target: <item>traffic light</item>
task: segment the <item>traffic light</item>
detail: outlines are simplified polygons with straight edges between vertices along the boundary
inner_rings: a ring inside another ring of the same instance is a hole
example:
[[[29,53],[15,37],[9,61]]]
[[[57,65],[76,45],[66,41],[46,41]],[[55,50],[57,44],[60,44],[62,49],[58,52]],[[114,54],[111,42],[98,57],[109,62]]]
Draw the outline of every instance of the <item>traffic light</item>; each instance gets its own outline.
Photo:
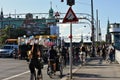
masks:
[[[67,5],[71,6],[74,5],[75,5],[75,0],[67,0]]]
[[[61,0],[61,2],[64,2],[64,0]]]
[[[94,41],[91,39],[94,37],[89,38],[92,40],[90,41]]]

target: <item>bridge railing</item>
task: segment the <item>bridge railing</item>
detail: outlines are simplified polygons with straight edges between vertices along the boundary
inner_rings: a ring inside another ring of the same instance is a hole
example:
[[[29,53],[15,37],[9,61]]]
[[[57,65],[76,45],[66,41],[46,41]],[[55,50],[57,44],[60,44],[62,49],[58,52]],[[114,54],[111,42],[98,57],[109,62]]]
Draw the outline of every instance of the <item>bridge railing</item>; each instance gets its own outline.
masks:
[[[116,48],[115,53],[115,59],[120,65],[120,50],[117,50]]]

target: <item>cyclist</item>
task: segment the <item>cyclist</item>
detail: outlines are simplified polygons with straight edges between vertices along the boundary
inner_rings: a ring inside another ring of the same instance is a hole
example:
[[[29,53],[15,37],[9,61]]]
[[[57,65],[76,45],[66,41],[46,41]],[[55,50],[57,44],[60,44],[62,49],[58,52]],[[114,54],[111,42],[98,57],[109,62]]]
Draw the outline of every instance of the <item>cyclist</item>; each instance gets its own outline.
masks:
[[[56,64],[57,52],[53,47],[52,45],[48,53],[49,57],[48,60],[48,64],[49,66],[53,66],[53,69],[55,75],[56,69]]]
[[[30,59],[31,57],[29,67],[31,73],[30,80],[34,80],[33,78],[35,77],[35,80],[39,79],[40,78],[42,78],[41,71],[41,67],[40,60],[39,60],[41,57],[41,51],[38,44],[34,44],[33,46],[32,44],[31,54],[28,56],[31,56]],[[36,76],[36,73],[35,68],[38,70],[37,74],[37,78]]]

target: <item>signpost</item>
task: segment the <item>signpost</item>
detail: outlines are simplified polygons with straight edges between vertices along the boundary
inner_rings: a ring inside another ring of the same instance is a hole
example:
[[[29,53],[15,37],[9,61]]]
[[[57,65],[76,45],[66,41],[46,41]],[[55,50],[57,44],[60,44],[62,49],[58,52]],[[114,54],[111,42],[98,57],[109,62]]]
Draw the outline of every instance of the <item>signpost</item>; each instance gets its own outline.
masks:
[[[68,10],[68,11],[65,16],[63,20],[63,23],[72,22],[78,22],[78,19],[72,9],[72,8],[71,6]]]
[[[67,5],[71,6],[70,7],[63,21],[63,23],[65,23],[70,22],[71,26],[70,24],[70,38],[69,36],[70,40],[70,59],[71,59],[73,58],[71,58],[72,48],[72,22],[77,22],[78,20],[73,11],[71,7],[74,5],[75,5],[75,0],[65,0],[67,1]],[[93,0],[91,0],[91,14],[92,20],[90,22],[92,26],[92,33],[91,37],[92,43],[92,49],[93,47],[92,51],[92,55],[94,58],[95,54],[95,49],[94,51],[95,47],[95,41],[94,28],[94,20],[93,7]],[[70,74],[70,78],[72,79],[72,71]],[[71,70],[72,68],[72,64],[71,60],[70,61],[71,65]],[[64,0],[61,0],[61,2],[64,2]]]
[[[70,56],[69,54],[70,62],[70,80],[72,79],[72,23],[74,22],[78,22],[78,19],[73,11],[71,7],[68,9],[68,11],[65,16],[63,20],[63,23],[70,23],[70,37],[69,35],[70,41],[70,54],[69,52]]]

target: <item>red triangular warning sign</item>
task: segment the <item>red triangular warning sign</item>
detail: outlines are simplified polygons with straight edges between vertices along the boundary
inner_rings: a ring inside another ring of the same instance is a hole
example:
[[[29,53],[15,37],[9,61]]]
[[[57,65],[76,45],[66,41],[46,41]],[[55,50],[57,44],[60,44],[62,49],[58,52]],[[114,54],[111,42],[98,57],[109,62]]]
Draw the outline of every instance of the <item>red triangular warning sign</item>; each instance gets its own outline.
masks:
[[[70,7],[63,20],[63,23],[72,22],[78,22],[78,19],[73,11],[71,7]]]

